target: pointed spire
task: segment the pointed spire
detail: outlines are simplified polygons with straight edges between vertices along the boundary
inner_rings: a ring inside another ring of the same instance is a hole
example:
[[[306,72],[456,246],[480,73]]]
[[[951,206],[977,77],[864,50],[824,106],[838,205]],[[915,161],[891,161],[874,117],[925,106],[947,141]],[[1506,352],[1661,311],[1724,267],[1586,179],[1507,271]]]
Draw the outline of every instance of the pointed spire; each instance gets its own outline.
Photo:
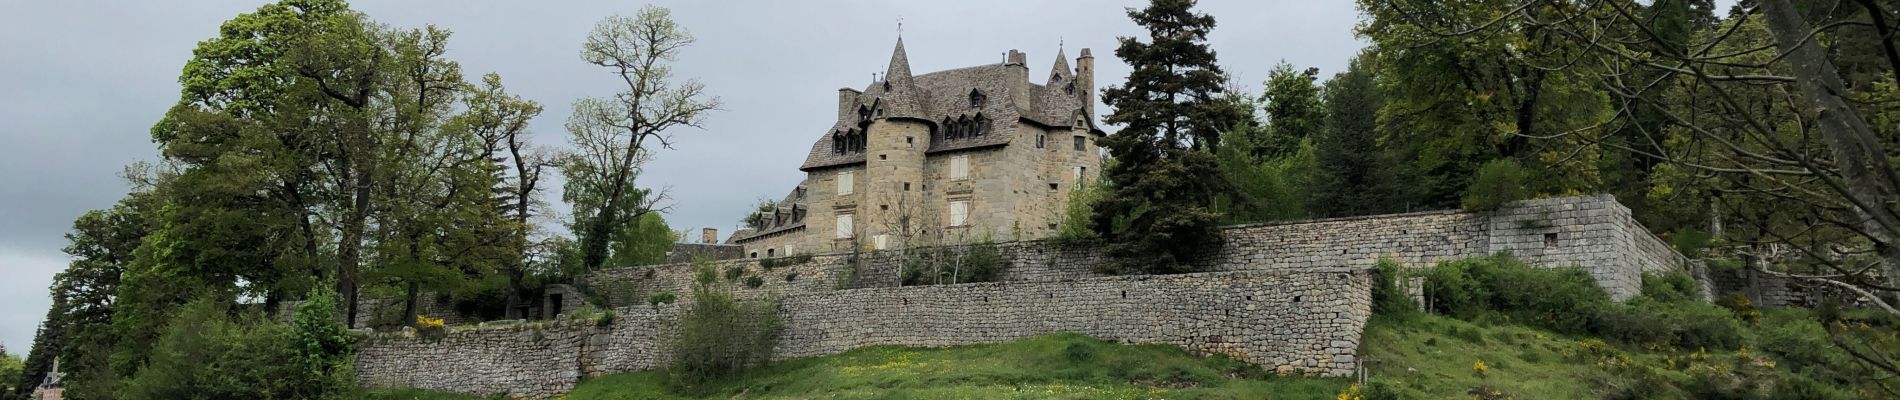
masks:
[[[896,84],[908,84],[911,79],[911,72],[904,46],[902,38],[898,39],[886,72],[883,79]]]
[[[1058,53],[1054,65],[1050,74],[1050,82],[1052,83],[1059,77],[1065,79],[1073,77],[1073,71],[1068,64],[1066,55],[1064,50],[1059,47]]]

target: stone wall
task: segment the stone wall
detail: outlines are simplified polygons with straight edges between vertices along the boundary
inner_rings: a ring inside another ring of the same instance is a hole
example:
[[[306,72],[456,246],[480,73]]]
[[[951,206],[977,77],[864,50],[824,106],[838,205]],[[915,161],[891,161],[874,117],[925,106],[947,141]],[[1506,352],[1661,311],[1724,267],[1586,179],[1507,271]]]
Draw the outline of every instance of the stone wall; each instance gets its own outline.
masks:
[[[1370,313],[1370,272],[1364,268],[1304,271],[1253,271],[1154,276],[1103,277],[1064,282],[1008,282],[924,287],[859,289],[785,298],[780,311],[785,325],[777,351],[780,357],[820,356],[871,345],[940,346],[1002,342],[1051,333],[1072,332],[1121,343],[1157,343],[1178,345],[1195,352],[1224,354],[1274,370],[1340,376],[1351,374],[1361,331]]]
[[[1074,332],[1117,342],[1175,344],[1195,352],[1224,354],[1280,372],[1340,376],[1350,375],[1364,324],[1370,315],[1370,270],[1337,268],[1299,271],[1245,271],[1156,276],[1099,277],[1070,281],[1012,282],[843,290],[783,297],[778,310],[783,322],[774,359],[829,355],[869,345],[942,346],[1000,342],[1059,332]],[[581,376],[651,369],[668,361],[666,344],[678,320],[679,304],[619,307],[612,325],[600,328],[587,319],[454,330],[436,340],[406,332],[369,334],[359,342],[356,370],[364,386],[401,386],[479,394],[505,394],[512,397],[543,398],[569,391]]]
[[[434,339],[418,337],[412,333],[377,333],[359,338],[354,369],[361,385],[372,387],[410,387],[475,394],[505,394],[514,398],[545,398],[564,393],[571,389],[582,375],[576,367],[586,346],[601,330],[594,327],[591,321],[570,321],[544,323],[518,324],[501,327],[454,327],[442,337]]]
[[[1687,260],[1636,223],[1628,210],[1607,194],[1522,201],[1496,211],[1472,212],[1454,210],[1229,226],[1224,228],[1225,244],[1194,261],[1203,271],[1297,270],[1345,266],[1369,267],[1383,256],[1412,267],[1425,267],[1444,261],[1508,252],[1532,265],[1550,267],[1582,267],[1615,298],[1622,301],[1639,293],[1642,273],[1684,268]],[[895,287],[899,285],[901,250],[819,255],[811,263],[786,271],[762,271],[755,260],[733,260],[718,264],[721,272],[737,264],[767,278],[766,289],[786,294],[822,292],[839,288]],[[1096,276],[1095,270],[1108,260],[1094,244],[1043,240],[993,243],[1009,263],[1002,280],[1013,282],[1068,280]],[[656,289],[682,293],[691,285],[691,267],[683,265],[610,269],[587,279],[592,288],[628,287],[626,298],[642,299]],[[798,272],[798,279],[819,278],[805,283],[782,281],[788,272]]]
[[[817,255],[799,262],[773,261],[770,270],[757,258],[714,262],[720,282],[742,299],[781,298],[782,327],[778,358],[825,355],[869,345],[937,346],[997,342],[1056,332],[1076,332],[1117,342],[1174,344],[1200,352],[1228,354],[1273,370],[1333,375],[1350,373],[1370,305],[1370,266],[1383,256],[1414,266],[1508,251],[1535,266],[1585,268],[1619,301],[1638,293],[1642,273],[1683,267],[1685,259],[1638,225],[1609,195],[1525,201],[1491,212],[1442,211],[1226,227],[1227,244],[1195,261],[1209,272],[1166,276],[1096,276],[1095,270],[1109,260],[1091,243],[1032,241],[994,243],[1008,265],[996,283],[900,287],[902,250]],[[665,342],[677,321],[679,305],[646,305],[651,294],[668,290],[686,302],[694,279],[692,264],[603,269],[579,285],[616,309],[613,325],[599,329],[586,322],[460,332],[436,342],[398,334],[377,334],[365,343],[358,367],[365,385],[403,385],[465,392],[539,396],[566,391],[579,376],[648,369],[666,362]],[[742,283],[752,275],[763,279],[756,289]],[[742,269],[739,279],[726,279],[726,269]],[[948,251],[965,251],[978,244],[952,247]]]

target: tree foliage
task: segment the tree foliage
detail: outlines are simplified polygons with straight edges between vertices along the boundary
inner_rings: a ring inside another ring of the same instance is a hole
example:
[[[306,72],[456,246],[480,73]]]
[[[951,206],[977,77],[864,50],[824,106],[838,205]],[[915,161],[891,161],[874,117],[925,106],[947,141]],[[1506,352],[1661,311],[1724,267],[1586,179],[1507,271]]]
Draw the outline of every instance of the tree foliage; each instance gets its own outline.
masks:
[[[609,98],[587,98],[576,101],[566,125],[574,151],[563,158],[561,168],[568,181],[563,197],[574,210],[572,228],[580,246],[584,268],[595,270],[614,257],[612,250],[635,238],[625,237],[625,225],[634,224],[664,201],[665,193],[636,187],[634,180],[655,147],[671,147],[671,135],[678,127],[699,127],[708,112],[718,108],[719,100],[706,94],[704,86],[695,80],[673,78],[671,64],[695,38],[685,29],[672,20],[669,9],[647,5],[635,17],[611,16],[597,23],[583,44],[581,56],[587,63],[609,70],[625,87]]]
[[[1114,192],[1097,203],[1092,226],[1111,242],[1107,250],[1118,259],[1116,269],[1149,272],[1185,272],[1192,254],[1219,243],[1218,214],[1210,207],[1215,191],[1222,186],[1213,150],[1220,146],[1220,131],[1240,122],[1246,116],[1219,97],[1226,79],[1205,41],[1215,22],[1212,16],[1192,12],[1193,0],[1156,0],[1143,10],[1128,10],[1129,17],[1147,30],[1150,41],[1145,43],[1134,37],[1122,37],[1116,55],[1134,67],[1125,85],[1104,89],[1103,101],[1116,110],[1104,120],[1123,128],[1100,142],[1116,160],[1105,172]]]

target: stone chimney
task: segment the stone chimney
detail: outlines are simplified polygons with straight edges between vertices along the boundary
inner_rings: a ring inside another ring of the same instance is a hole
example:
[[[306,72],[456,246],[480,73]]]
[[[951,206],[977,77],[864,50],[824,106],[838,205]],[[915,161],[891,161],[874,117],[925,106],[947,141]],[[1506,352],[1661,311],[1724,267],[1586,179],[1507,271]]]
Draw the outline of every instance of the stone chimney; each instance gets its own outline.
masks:
[[[846,87],[838,89],[838,118],[843,119],[853,115],[856,99],[863,93],[858,90]]]
[[[702,229],[702,243],[707,244],[718,244],[718,232],[716,228],[707,227]]]
[[[1094,59],[1089,48],[1082,48],[1076,63],[1075,79],[1084,111],[1091,122],[1097,117],[1094,113],[1095,96],[1094,77]]]
[[[1007,52],[1006,63],[1008,78],[1009,99],[1017,109],[1030,109],[1029,94],[1028,68],[1026,64],[1027,54],[1016,49],[1012,49]]]

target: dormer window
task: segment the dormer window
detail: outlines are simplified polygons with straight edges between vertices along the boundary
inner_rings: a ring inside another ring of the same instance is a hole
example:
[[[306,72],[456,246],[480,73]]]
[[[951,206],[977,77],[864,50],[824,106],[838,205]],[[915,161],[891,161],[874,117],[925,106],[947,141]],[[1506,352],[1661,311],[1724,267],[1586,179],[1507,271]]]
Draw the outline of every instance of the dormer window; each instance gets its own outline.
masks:
[[[1075,85],[1073,80],[1065,85],[1064,91],[1067,94],[1073,95],[1075,92]]]
[[[980,136],[988,133],[989,120],[981,114],[973,116],[964,116],[953,119],[946,117],[941,124],[942,130],[942,137],[947,140],[954,140]]]
[[[865,132],[861,130],[854,129],[846,131],[838,131],[833,133],[833,153],[838,155],[854,153],[863,153],[866,147]]]
[[[973,89],[969,95],[969,106],[972,108],[982,108],[986,103],[987,97],[979,90]]]

